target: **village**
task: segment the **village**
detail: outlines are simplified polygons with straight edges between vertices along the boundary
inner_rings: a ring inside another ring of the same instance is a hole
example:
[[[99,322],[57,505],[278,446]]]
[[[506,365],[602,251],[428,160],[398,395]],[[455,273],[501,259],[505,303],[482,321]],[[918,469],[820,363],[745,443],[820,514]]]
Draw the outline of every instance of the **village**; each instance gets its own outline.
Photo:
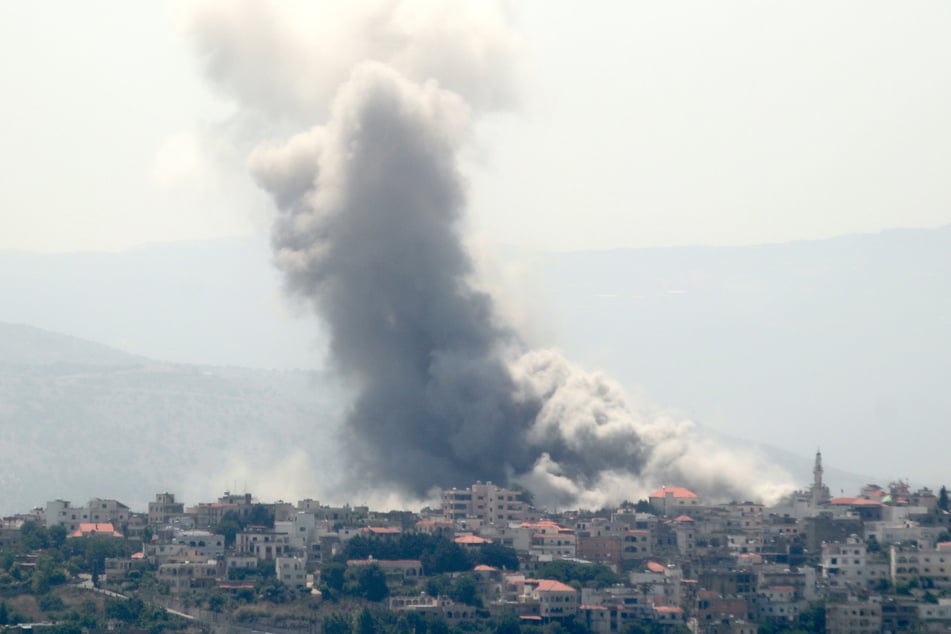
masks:
[[[867,485],[853,497],[831,497],[823,479],[821,455],[816,453],[813,484],[771,507],[743,500],[714,504],[682,486],[664,486],[640,501],[597,511],[544,512],[534,508],[529,491],[486,483],[443,490],[441,509],[378,512],[363,506],[328,506],[313,500],[261,503],[249,493],[226,493],[217,500],[187,507],[171,493],[159,493],[142,514],[116,500],[93,498],[83,507],[58,499],[32,511],[2,520],[2,548],[18,545],[22,554],[5,569],[29,569],[43,552],[22,547],[40,526],[51,541],[93,538],[131,543],[128,555],[103,557],[101,568],[84,577],[87,585],[117,593],[144,588],[143,578],[152,579],[151,592],[188,615],[189,608],[221,610],[230,605],[252,605],[280,594],[280,603],[300,599],[321,605],[349,595],[378,609],[438,619],[451,626],[486,618],[515,622],[521,627],[558,625],[593,634],[646,631],[706,634],[751,634],[785,631],[868,632],[951,631],[951,522],[946,489],[912,491],[901,481],[885,487]],[[272,581],[266,590],[260,582],[262,569]]]

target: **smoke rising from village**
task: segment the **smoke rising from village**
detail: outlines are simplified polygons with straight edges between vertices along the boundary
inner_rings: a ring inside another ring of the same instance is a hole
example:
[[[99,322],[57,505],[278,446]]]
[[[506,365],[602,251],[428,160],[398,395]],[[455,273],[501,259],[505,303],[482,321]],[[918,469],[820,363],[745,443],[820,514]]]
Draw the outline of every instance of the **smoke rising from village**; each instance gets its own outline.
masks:
[[[297,127],[285,140],[263,138],[247,160],[255,181],[270,194],[278,211],[271,233],[275,263],[284,274],[287,291],[305,301],[328,329],[330,363],[354,394],[340,431],[351,487],[393,488],[421,498],[435,486],[466,486],[475,480],[525,483],[543,504],[594,506],[642,496],[648,489],[670,482],[738,497],[769,498],[782,489],[782,475],[769,473],[752,457],[738,455],[695,435],[692,424],[647,407],[635,408],[619,386],[607,377],[575,367],[555,350],[531,349],[502,315],[492,296],[475,283],[476,268],[465,246],[466,183],[458,159],[481,115],[514,105],[519,69],[519,45],[500,4],[379,2],[356,12],[331,13],[307,10],[289,19],[267,4],[204,6],[191,12],[189,26],[211,81],[234,99],[250,119],[278,121],[266,131]]]

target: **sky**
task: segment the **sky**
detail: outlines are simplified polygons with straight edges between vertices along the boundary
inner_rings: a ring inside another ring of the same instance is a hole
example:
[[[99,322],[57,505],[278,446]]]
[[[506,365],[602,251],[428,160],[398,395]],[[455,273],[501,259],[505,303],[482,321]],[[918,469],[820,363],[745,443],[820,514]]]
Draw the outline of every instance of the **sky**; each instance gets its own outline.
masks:
[[[481,118],[464,158],[469,200],[468,231],[488,243],[554,251],[702,244],[760,244],[911,226],[938,226],[951,223],[951,191],[945,181],[951,167],[951,80],[946,71],[951,63],[951,5],[945,2],[648,2],[604,3],[598,10],[576,3],[530,0],[507,7],[519,44],[515,106]],[[82,3],[15,3],[4,6],[0,29],[0,61],[5,97],[0,103],[0,135],[5,141],[0,161],[0,248],[40,251],[120,250],[147,243],[267,234],[273,215],[269,201],[246,174],[246,153],[235,104],[202,78],[200,58],[182,23],[188,4],[102,1]]]

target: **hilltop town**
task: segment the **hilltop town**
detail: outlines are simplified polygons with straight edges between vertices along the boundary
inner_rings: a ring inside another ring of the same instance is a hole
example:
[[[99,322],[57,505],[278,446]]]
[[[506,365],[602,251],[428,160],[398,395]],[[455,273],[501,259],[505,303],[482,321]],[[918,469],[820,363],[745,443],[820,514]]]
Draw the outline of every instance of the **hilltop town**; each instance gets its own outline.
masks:
[[[158,493],[145,512],[135,512],[118,500],[94,498],[81,507],[63,499],[4,520],[0,537],[0,625],[23,623],[53,631],[166,631],[242,631],[253,626],[273,631],[380,632],[519,632],[752,634],[783,631],[872,633],[951,631],[951,519],[946,488],[911,490],[905,482],[866,486],[853,497],[832,497],[824,483],[821,455],[817,453],[812,484],[772,507],[748,501],[714,503],[681,486],[663,486],[645,499],[599,510],[550,512],[534,508],[530,491],[487,483],[443,490],[441,508],[381,512],[362,506],[327,506],[315,500],[260,502],[250,494],[226,493],[217,500],[188,507],[172,493]]]

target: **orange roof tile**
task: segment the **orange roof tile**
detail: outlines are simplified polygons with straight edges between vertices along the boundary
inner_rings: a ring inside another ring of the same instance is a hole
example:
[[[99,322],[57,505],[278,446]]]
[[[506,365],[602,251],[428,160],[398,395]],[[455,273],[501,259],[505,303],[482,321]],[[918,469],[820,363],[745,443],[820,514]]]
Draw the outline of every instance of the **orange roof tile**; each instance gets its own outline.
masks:
[[[400,534],[401,531],[399,529],[391,527],[366,527],[362,529],[363,532],[378,535],[385,535]]]
[[[123,537],[120,533],[116,531],[112,523],[80,523],[78,528],[66,537],[80,537],[86,535],[105,535],[115,537]]]
[[[537,581],[537,590],[547,592],[577,592],[576,589],[570,586],[556,580],[542,579]]]
[[[680,499],[694,499],[699,497],[698,495],[683,487],[671,486],[666,486],[648,495],[649,498],[663,498],[669,496]]]
[[[836,505],[867,506],[884,506],[881,502],[874,501],[863,498],[855,497],[839,497],[837,498],[833,498],[829,500],[829,504]]]
[[[652,561],[648,561],[646,565],[647,570],[651,572],[658,573],[662,573],[667,571],[666,567],[659,563]]]
[[[465,535],[463,536],[456,537],[453,541],[458,544],[465,545],[476,545],[489,544],[493,542],[491,540],[474,535]]]

